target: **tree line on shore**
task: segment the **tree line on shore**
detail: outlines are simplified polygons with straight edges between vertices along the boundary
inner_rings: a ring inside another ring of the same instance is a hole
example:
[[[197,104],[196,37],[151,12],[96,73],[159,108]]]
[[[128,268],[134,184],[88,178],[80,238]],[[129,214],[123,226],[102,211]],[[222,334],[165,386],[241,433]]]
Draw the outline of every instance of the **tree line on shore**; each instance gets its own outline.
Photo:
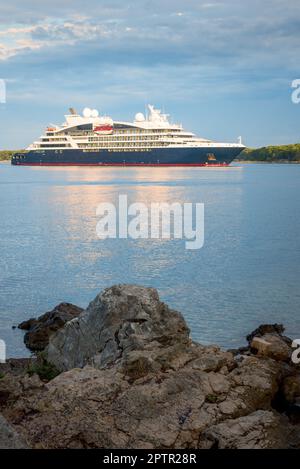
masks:
[[[11,159],[13,154],[17,152],[16,150],[0,150],[0,161],[12,160]],[[22,151],[21,149],[20,151]]]
[[[256,149],[247,148],[236,158],[240,161],[266,162],[300,162],[300,144],[289,144],[291,145],[269,146]]]

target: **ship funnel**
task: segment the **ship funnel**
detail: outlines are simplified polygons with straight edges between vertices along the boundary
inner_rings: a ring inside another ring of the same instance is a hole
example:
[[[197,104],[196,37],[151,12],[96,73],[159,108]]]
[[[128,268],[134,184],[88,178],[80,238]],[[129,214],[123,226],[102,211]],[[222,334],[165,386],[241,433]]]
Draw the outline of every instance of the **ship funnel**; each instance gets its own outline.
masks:
[[[72,107],[70,107],[69,110],[70,114],[73,115],[77,115],[77,114],[76,110]]]

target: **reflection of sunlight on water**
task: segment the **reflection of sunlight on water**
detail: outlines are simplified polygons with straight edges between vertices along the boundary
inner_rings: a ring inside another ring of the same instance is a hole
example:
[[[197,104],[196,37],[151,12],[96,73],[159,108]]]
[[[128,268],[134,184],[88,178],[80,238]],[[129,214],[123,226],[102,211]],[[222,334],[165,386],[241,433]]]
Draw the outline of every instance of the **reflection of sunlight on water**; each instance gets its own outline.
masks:
[[[214,178],[220,179],[224,179],[224,176],[229,176],[241,171],[245,168],[237,166],[233,166],[221,168],[203,168],[199,167],[191,168],[171,167],[173,168],[163,167],[161,168],[157,167],[145,168],[147,167],[123,168],[104,167],[100,168],[94,167],[75,167],[32,167],[31,170],[46,175],[47,179],[50,177],[53,181],[62,179],[65,182],[82,184],[87,183],[94,184],[92,183],[105,184],[115,182],[119,184],[129,183],[130,184],[139,184],[148,183],[152,184],[161,183],[174,183],[178,184],[181,180],[185,182],[188,180],[193,180],[196,174],[200,181],[208,181]]]
[[[128,169],[120,168],[74,168],[50,168],[50,174],[58,172],[68,183],[64,185],[54,183],[48,186],[45,202],[53,239],[57,238],[63,238],[65,245],[65,261],[76,265],[85,262],[100,265],[104,259],[113,259],[119,249],[130,249],[131,256],[129,260],[130,268],[146,274],[148,269],[150,277],[158,277],[161,271],[179,262],[176,250],[180,253],[184,250],[184,241],[172,240],[175,252],[170,256],[170,240],[99,240],[96,234],[96,225],[99,219],[96,214],[96,209],[99,204],[105,202],[113,203],[118,209],[118,195],[127,194],[129,204],[136,202],[142,202],[148,206],[152,203],[169,203],[202,202],[208,206],[208,210],[211,205],[219,214],[221,221],[224,216],[221,212],[221,208],[224,201],[224,185],[232,184],[236,195],[234,201],[231,200],[231,209],[235,211],[235,223],[241,204],[242,189],[240,183],[243,173],[235,168],[192,169],[172,168],[133,168]],[[45,168],[33,168],[39,170],[45,171]],[[219,230],[218,226],[213,227]]]

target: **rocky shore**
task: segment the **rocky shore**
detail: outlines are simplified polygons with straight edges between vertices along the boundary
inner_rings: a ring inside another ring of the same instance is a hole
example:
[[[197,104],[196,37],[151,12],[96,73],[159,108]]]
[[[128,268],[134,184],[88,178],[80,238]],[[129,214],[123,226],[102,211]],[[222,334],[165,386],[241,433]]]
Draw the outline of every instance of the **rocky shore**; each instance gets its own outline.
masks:
[[[290,338],[285,337],[282,325],[263,325],[248,336],[248,346],[240,350],[222,351],[217,345],[205,346],[191,341],[188,328],[181,314],[160,301],[157,290],[131,285],[117,285],[105,290],[92,301],[86,310],[64,303],[37,319],[20,325],[28,330],[26,342],[31,349],[39,351],[35,358],[9,361],[0,368],[0,447],[59,448],[252,448],[300,448],[300,366],[292,363],[291,356],[293,351]]]

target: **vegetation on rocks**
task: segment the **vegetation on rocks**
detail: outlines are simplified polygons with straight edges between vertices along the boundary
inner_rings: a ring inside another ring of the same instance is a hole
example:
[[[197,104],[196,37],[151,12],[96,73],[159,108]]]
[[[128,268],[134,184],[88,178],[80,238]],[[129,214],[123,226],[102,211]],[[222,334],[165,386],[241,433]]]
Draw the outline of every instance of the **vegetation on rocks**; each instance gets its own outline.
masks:
[[[27,367],[27,372],[30,376],[34,376],[32,375],[37,374],[42,381],[49,381],[53,379],[60,374],[59,373],[59,372],[55,366],[47,361],[43,354],[44,353],[40,353],[37,360],[29,364],[28,369]]]

